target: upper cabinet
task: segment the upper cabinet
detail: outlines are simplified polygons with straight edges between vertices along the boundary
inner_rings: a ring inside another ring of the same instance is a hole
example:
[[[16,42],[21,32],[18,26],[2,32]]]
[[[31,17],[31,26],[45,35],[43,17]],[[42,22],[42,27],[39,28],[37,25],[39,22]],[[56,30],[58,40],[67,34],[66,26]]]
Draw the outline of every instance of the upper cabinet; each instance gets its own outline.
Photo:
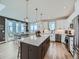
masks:
[[[75,31],[75,38],[73,42],[74,43],[73,47],[74,45],[74,59],[79,59],[79,16],[76,16],[74,20],[73,19],[73,23]]]

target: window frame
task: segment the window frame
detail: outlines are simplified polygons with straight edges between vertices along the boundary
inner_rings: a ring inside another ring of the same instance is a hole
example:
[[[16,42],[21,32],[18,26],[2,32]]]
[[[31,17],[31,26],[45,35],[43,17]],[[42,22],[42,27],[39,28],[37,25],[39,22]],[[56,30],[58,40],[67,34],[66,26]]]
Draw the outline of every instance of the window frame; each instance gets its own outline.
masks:
[[[50,21],[52,22],[48,22],[48,29],[52,31],[52,29],[50,29],[50,23],[53,23],[54,22],[55,27],[54,25],[55,29],[54,27],[53,32],[56,28],[56,21]]]

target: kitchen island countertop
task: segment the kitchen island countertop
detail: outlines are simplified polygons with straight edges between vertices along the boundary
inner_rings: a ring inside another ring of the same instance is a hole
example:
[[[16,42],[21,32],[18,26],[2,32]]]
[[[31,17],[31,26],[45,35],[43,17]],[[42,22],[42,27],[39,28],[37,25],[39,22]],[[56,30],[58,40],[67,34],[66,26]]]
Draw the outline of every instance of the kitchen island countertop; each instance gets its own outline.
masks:
[[[36,35],[33,35],[26,38],[22,38],[20,42],[26,43],[32,45],[36,46],[40,46],[50,35],[51,34],[41,34],[41,37],[36,37]]]

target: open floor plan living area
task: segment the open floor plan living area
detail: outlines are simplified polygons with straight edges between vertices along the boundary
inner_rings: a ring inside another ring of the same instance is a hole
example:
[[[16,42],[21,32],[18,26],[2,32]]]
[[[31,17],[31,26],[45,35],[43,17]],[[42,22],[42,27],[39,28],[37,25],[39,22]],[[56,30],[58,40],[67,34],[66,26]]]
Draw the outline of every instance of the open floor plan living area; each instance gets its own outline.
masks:
[[[79,59],[79,0],[0,0],[0,59]]]

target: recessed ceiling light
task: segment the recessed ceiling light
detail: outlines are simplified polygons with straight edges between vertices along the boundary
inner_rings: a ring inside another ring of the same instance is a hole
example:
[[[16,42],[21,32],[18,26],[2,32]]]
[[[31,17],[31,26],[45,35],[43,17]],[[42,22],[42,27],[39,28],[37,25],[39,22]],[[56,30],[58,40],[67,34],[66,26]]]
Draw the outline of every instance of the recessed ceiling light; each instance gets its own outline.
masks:
[[[64,9],[66,9],[66,6],[64,6]]]

